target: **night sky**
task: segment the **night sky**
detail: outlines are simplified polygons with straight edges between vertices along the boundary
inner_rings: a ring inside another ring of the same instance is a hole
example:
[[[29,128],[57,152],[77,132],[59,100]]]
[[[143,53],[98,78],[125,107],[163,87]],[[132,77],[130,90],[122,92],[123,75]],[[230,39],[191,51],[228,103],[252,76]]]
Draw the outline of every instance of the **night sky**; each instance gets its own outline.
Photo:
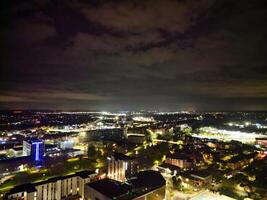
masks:
[[[172,110],[267,110],[267,9],[265,5],[266,0],[24,0],[0,0],[0,46],[1,50],[0,93],[0,109],[51,109],[74,110],[127,110],[154,109],[163,111]]]

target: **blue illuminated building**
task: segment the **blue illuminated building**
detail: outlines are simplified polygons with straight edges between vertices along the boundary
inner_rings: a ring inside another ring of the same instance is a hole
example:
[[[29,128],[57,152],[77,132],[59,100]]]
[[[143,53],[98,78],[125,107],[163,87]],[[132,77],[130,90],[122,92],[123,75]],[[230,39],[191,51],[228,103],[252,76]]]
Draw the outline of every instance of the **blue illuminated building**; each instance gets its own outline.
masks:
[[[44,144],[43,140],[37,139],[31,139],[27,141],[23,141],[23,155],[26,156],[31,156],[34,161],[42,161],[44,156],[45,149],[44,148]]]

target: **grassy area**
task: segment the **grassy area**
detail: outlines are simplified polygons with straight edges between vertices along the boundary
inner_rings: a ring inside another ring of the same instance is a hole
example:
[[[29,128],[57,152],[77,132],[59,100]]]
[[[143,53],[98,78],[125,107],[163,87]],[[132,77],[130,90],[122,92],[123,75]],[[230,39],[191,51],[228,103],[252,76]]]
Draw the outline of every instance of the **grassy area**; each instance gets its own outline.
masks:
[[[238,200],[241,200],[245,198],[241,196],[237,193],[235,191],[232,187],[222,187],[219,189],[219,193],[230,197],[234,198]]]
[[[17,180],[15,179],[10,179],[6,181],[2,184],[1,183],[0,189],[0,193],[3,193],[7,191],[13,187],[17,184]]]
[[[48,168],[48,166],[44,166],[44,167],[39,169],[33,168],[28,169],[27,171],[15,173],[13,178],[10,179],[0,185],[0,193],[2,193],[6,192],[13,187],[17,185],[23,184],[27,182],[37,182],[49,179],[50,178],[57,176],[62,176],[74,173],[77,171],[86,170],[93,170],[97,168],[103,167],[104,163],[103,164],[103,160],[99,159],[95,160],[91,160],[87,158],[71,158],[73,159],[69,159],[62,162],[55,163]]]
[[[36,182],[41,181],[52,177],[48,174],[48,170],[46,170],[42,169],[37,171],[32,169],[30,169],[24,172],[20,172],[16,173],[14,177],[8,180],[2,184],[0,186],[0,192],[4,193],[13,187],[17,185],[26,183],[27,182]]]

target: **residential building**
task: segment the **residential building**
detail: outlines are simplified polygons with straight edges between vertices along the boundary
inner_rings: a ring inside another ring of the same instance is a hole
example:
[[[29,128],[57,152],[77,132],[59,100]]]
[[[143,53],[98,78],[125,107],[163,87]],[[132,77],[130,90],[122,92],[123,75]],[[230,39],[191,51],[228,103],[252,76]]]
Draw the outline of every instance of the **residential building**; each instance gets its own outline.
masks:
[[[107,177],[111,179],[124,182],[126,179],[126,177],[128,177],[132,175],[136,172],[138,167],[135,158],[124,155],[126,154],[118,153],[114,153],[112,156],[107,158],[108,160],[108,170]]]
[[[70,175],[55,177],[47,180],[35,183],[29,183],[22,185],[17,186],[13,188],[6,194],[5,199],[10,200],[14,199],[33,200],[59,200],[67,197],[77,195],[84,199],[84,185],[92,181],[94,181],[98,178],[96,173],[91,171],[81,171]]]
[[[188,169],[192,168],[193,164],[193,160],[189,158],[186,155],[182,154],[177,153],[173,154],[167,154],[166,156],[165,163],[173,165],[179,167],[183,169]]]

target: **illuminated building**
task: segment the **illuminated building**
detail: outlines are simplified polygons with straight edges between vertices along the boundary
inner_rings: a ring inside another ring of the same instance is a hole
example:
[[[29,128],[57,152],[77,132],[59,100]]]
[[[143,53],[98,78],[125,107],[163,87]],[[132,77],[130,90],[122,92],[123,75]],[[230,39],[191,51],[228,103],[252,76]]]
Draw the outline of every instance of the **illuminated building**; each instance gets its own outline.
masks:
[[[140,134],[132,133],[133,134],[128,134],[127,137],[127,141],[128,143],[141,144],[145,141],[145,136],[144,134]]]
[[[191,168],[193,164],[193,160],[182,154],[174,153],[176,154],[167,154],[166,157],[165,163],[179,167],[183,169],[187,169]]]
[[[42,140],[36,139],[31,139],[27,141],[23,141],[23,155],[26,156],[31,156],[34,161],[42,161],[44,156],[45,149],[44,146],[44,142]]]
[[[267,147],[267,138],[256,138],[256,142],[254,142],[258,145],[265,147]]]
[[[59,143],[59,147],[64,150],[67,149],[72,149],[74,146],[74,141],[72,140],[67,140],[63,141],[60,141]]]
[[[131,175],[135,173],[137,171],[137,167],[135,159],[133,158],[120,153],[114,153],[114,155],[112,156],[107,158],[108,160],[108,175],[107,173],[108,178],[119,181],[123,181],[124,182],[126,177]]]
[[[210,139],[214,139],[224,141],[231,141],[233,140],[238,141],[243,143],[254,144],[255,144],[256,138],[262,138],[266,137],[265,135],[252,132],[250,133],[251,132],[232,131],[214,128],[215,127],[203,127],[199,129],[201,133],[197,134],[193,134],[194,137],[203,139],[207,138]]]
[[[132,121],[141,122],[147,122],[152,123],[150,122],[155,122],[154,118],[152,117],[145,117],[141,116],[137,116],[132,118],[134,120]]]
[[[22,156],[23,152],[23,147],[19,146],[20,147],[13,147],[11,150],[12,154],[13,152],[14,157],[18,157]]]
[[[233,198],[229,197],[225,195],[221,195],[221,194],[208,191],[203,191],[199,193],[191,198],[189,199],[192,200],[200,200],[207,199],[222,200],[236,200]]]
[[[11,189],[5,196],[7,200],[15,199],[30,200],[59,200],[71,196],[76,195],[81,196],[84,200],[84,186],[88,183],[97,179],[97,173],[90,171],[82,171],[71,175],[55,177],[47,180],[35,183],[30,183],[17,186]]]

